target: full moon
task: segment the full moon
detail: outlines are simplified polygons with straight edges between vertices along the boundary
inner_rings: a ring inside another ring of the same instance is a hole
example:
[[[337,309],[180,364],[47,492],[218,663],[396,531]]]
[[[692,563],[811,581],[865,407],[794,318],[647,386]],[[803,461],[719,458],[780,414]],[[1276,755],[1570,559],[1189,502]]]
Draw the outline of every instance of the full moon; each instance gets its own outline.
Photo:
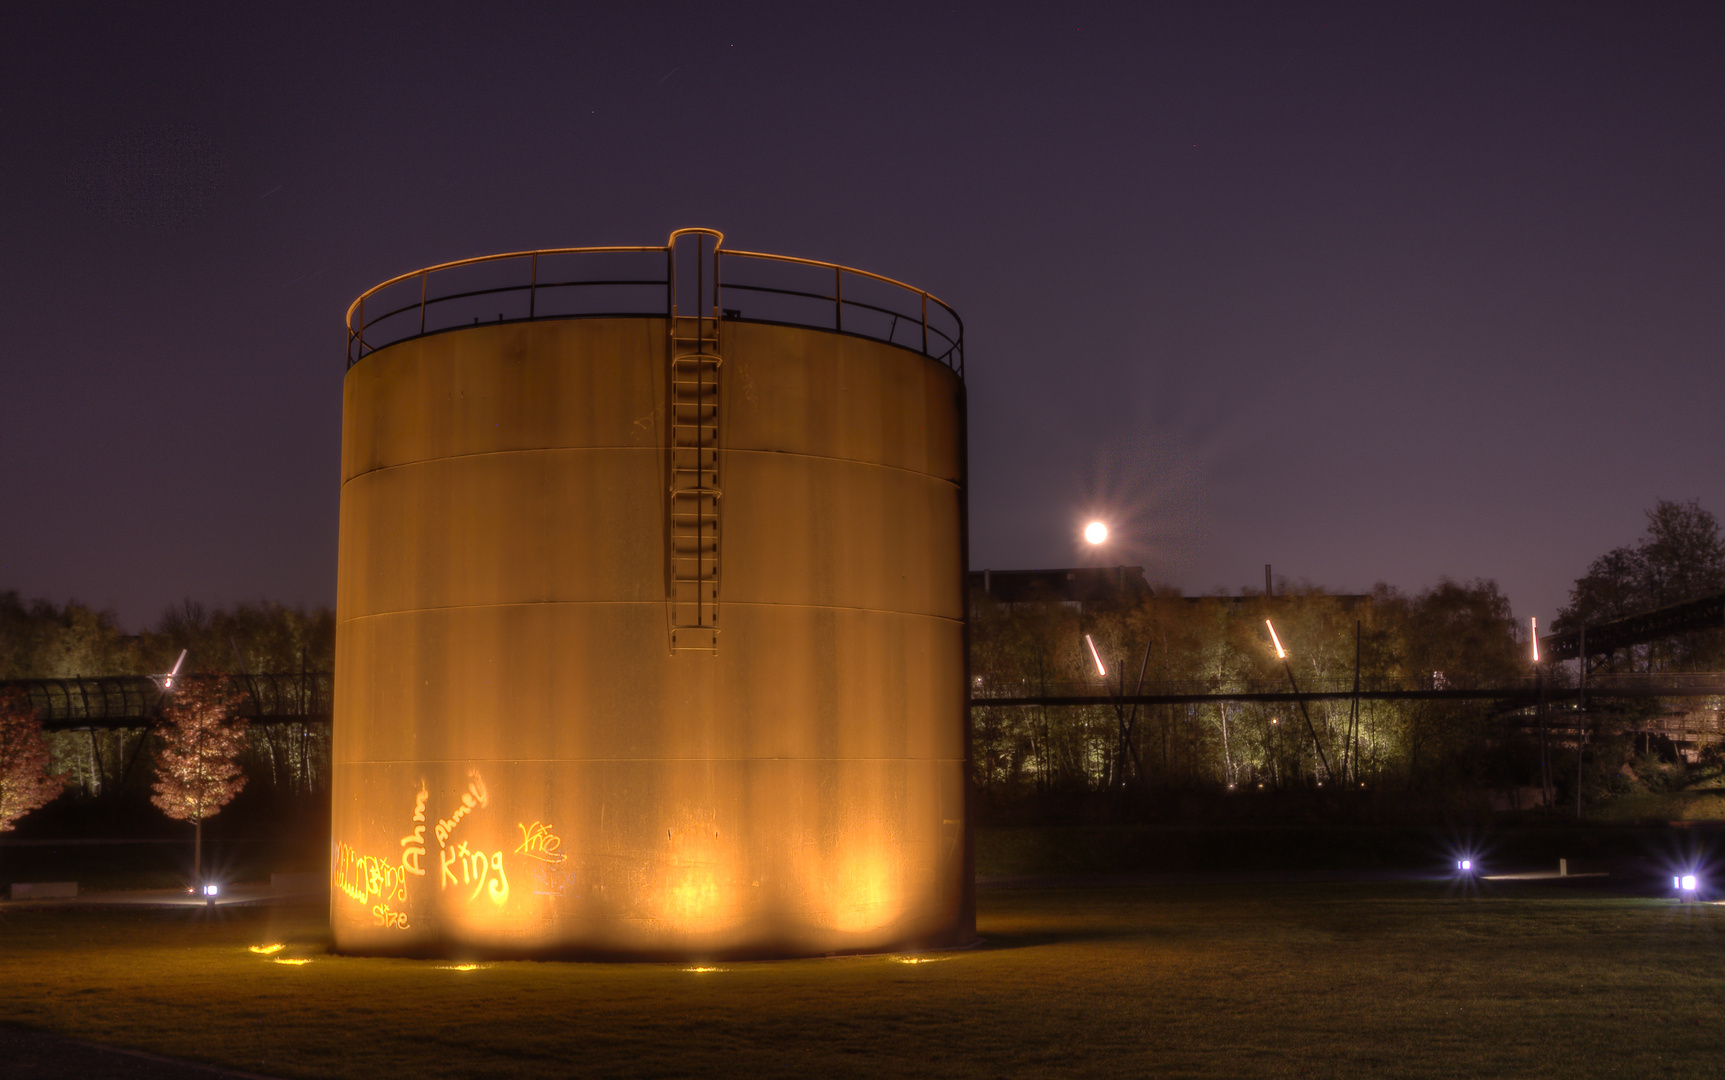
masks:
[[[1108,537],[1108,527],[1100,521],[1093,521],[1085,526],[1083,535],[1087,542],[1093,545],[1102,544]]]

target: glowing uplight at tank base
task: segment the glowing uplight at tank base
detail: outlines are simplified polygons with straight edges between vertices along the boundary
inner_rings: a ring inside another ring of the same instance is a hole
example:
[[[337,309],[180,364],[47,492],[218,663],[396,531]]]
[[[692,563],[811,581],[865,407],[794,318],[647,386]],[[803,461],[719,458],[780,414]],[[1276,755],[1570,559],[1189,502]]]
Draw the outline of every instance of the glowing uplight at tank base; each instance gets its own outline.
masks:
[[[1109,534],[1109,530],[1106,524],[1098,520],[1093,520],[1084,527],[1083,536],[1086,541],[1094,547],[1107,541]]]

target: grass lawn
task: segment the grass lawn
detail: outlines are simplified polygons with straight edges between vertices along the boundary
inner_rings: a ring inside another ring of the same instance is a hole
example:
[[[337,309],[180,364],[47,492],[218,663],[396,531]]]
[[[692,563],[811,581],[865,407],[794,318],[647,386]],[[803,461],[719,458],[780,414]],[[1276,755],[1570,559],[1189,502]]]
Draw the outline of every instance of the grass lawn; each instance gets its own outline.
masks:
[[[1654,822],[1725,822],[1725,792],[1715,787],[1696,787],[1680,791],[1661,793],[1634,793],[1616,796],[1588,809],[1590,820],[1603,823]]]
[[[678,966],[505,962],[466,971],[433,962],[328,956],[320,911],[229,909],[211,917],[176,911],[5,910],[0,916],[0,1019],[74,1036],[286,1076],[398,1077],[705,1076],[1386,1076],[1717,1077],[1725,1063],[1725,907],[1587,895],[1554,887],[1470,899],[1434,882],[983,891],[979,923],[987,944],[960,954],[727,964],[704,972]],[[286,941],[272,957],[247,949]]]

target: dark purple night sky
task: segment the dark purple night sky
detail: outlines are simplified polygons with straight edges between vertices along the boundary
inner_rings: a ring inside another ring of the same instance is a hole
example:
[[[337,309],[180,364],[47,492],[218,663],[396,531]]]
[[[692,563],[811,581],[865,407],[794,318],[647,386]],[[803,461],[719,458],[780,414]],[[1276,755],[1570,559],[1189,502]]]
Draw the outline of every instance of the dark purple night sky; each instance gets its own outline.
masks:
[[[1193,592],[1262,584],[1262,568],[1341,590],[1491,576],[1523,616],[1550,617],[1590,558],[1636,537],[1655,498],[1691,499],[1725,513],[1725,367],[1717,361],[1725,322],[1725,5],[1390,5],[490,5],[424,1],[315,13],[310,5],[8,5],[0,19],[0,223],[1,504],[0,589],[112,608],[134,630],[175,600],[333,602],[344,308],[370,284],[428,263],[496,251],[583,244],[654,244],[683,224],[720,227],[734,246],[836,261],[901,278],[940,294],[967,319],[971,430],[973,567],[1071,565],[1090,508],[1115,520],[1122,544],[1110,555]]]

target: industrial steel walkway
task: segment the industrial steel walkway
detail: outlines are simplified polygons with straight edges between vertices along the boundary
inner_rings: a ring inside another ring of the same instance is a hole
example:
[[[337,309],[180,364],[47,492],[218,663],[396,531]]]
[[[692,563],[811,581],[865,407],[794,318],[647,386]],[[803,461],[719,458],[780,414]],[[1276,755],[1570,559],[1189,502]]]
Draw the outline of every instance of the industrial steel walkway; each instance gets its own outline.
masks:
[[[160,676],[106,676],[94,677],[0,681],[0,695],[21,691],[47,730],[77,730],[152,727],[158,722],[168,693]],[[325,671],[283,674],[174,676],[174,683],[219,682],[231,692],[245,695],[238,713],[256,723],[329,722],[333,711],[333,676]]]

